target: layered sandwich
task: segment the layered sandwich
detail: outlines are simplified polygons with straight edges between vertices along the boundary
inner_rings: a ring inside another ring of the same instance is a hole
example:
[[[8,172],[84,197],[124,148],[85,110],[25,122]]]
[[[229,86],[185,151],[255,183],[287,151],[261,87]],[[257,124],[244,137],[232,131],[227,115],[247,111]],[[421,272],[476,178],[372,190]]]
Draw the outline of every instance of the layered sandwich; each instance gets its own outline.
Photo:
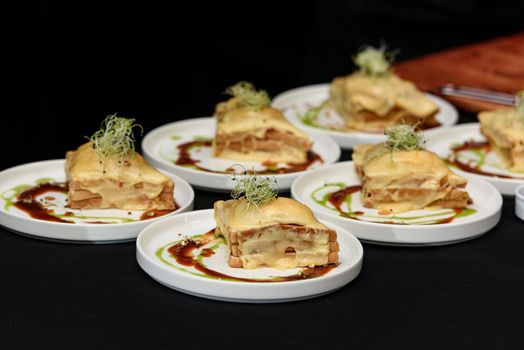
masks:
[[[338,245],[336,232],[319,222],[308,207],[292,199],[281,197],[270,196],[261,201],[265,196],[259,192],[261,187],[256,191],[255,187],[248,188],[242,197],[225,201],[219,201],[214,204],[214,215],[216,222],[216,233],[225,237],[229,250],[229,265],[233,267],[251,269],[262,267],[270,267],[282,269],[319,266],[338,263]]]
[[[252,84],[245,82],[240,82],[226,91],[234,97],[226,101],[218,104],[215,111],[216,127],[216,133],[213,143],[213,153],[215,157],[239,160],[268,162],[275,163],[302,163],[306,161],[308,153],[311,149],[312,143],[308,136],[289,123],[280,111],[271,107],[268,94],[264,90],[256,91]]]
[[[330,92],[329,103],[345,121],[348,128],[366,131],[383,131],[386,126],[398,123],[417,125],[421,128],[437,125],[435,117],[439,110],[438,106],[432,101],[411,82],[399,78],[390,68],[391,55],[383,49],[367,48],[356,56],[354,60],[359,70],[348,76],[335,78],[330,85]]]
[[[421,137],[419,133],[415,131],[413,126],[405,125],[396,125],[387,127],[388,141],[375,145],[359,145],[354,148],[353,159],[356,170],[362,182],[361,201],[363,206],[377,209],[384,213],[397,213],[420,209],[465,208],[472,200],[464,189],[467,184],[467,180],[451,171],[445,162],[435,154],[423,148],[420,143]]]
[[[481,130],[482,134],[486,137],[491,147],[499,156],[510,170],[520,172],[524,172],[524,91],[520,91],[516,97],[516,107],[504,108],[493,111],[486,111],[479,113],[478,118],[480,122]]]
[[[134,120],[109,115],[102,124],[101,130],[94,134],[88,143],[83,144],[76,150],[67,152],[66,157],[65,170],[69,187],[68,198],[68,205],[74,209],[100,209],[115,208],[127,210],[171,210],[176,208],[173,195],[174,183],[170,178],[149,165],[134,149],[134,142],[131,129],[135,126]]]

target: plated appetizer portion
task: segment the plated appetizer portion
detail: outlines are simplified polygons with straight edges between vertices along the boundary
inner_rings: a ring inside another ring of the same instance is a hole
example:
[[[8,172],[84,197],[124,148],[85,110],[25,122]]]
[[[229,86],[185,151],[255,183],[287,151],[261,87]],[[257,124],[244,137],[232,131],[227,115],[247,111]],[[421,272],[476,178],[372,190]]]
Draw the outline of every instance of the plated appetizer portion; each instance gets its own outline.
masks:
[[[148,164],[134,149],[133,128],[138,126],[133,119],[127,119],[113,115],[107,117],[103,122],[100,129],[91,137],[89,142],[84,144],[74,151],[67,151],[65,169],[69,187],[68,198],[70,207],[76,209],[101,209],[114,208],[128,210],[175,210],[174,191],[174,183],[170,178]]]
[[[20,165],[0,172],[0,224],[14,231],[37,238],[62,242],[91,243],[114,243],[134,240],[142,228],[164,216],[191,210],[193,205],[194,193],[190,185],[183,179],[175,175],[161,172],[147,164],[143,158],[134,150],[133,128],[137,126],[132,119],[121,118],[114,116],[109,116],[103,121],[101,129],[92,136],[89,141],[73,151],[67,152],[66,159],[43,161]]]
[[[138,127],[132,119],[121,118],[113,115],[107,117],[103,122],[100,130],[76,150],[67,152],[66,159],[35,162],[14,167],[0,172],[0,224],[18,232],[40,238],[67,242],[112,243],[134,240],[140,230],[151,221],[176,212],[180,213],[192,209],[194,193],[190,185],[180,177],[159,171],[149,165],[145,161],[134,149],[133,128]]]
[[[357,145],[354,150],[353,157],[356,170],[362,181],[361,202],[365,207],[377,209],[385,213],[397,213],[420,209],[465,208],[472,200],[464,189],[467,184],[467,180],[451,171],[445,162],[434,153],[422,148],[422,135],[415,130],[415,126],[402,124],[386,127],[387,142],[374,145]]]
[[[348,128],[365,131],[376,131],[381,132],[386,126],[396,123],[403,123],[415,125],[423,129],[439,125],[435,118],[439,110],[438,106],[415,86],[412,82],[401,79],[394,73],[390,67],[394,54],[385,51],[384,47],[378,49],[369,47],[354,56],[354,61],[360,70],[347,76],[335,78],[330,85],[328,102],[344,120]]]
[[[234,199],[216,202],[214,206],[214,215],[217,227],[216,234],[221,235],[225,238],[230,253],[229,258],[229,266],[234,267],[251,269],[265,266],[281,269],[287,269],[297,267],[312,267],[338,263],[338,245],[336,232],[318,221],[308,207],[292,199],[277,196],[271,187],[271,180],[254,175],[237,177],[238,185],[233,192]]]
[[[312,137],[313,143],[312,150],[307,153],[307,161],[300,163],[283,162],[275,163],[269,161],[259,162],[220,158],[213,156],[212,141],[216,132],[216,118],[198,118],[174,122],[158,128],[148,133],[141,144],[146,160],[155,166],[166,170],[181,176],[193,185],[213,191],[229,192],[236,186],[229,176],[223,176],[230,173],[232,167],[239,164],[246,168],[252,168],[260,174],[273,175],[277,179],[280,189],[289,189],[293,180],[302,172],[337,161],[340,155],[340,147],[331,139],[325,136],[317,135]]]
[[[478,117],[480,124],[482,134],[486,137],[490,147],[493,149],[509,170],[517,172],[524,172],[524,91],[520,91],[516,97],[516,106],[511,108],[504,108],[493,111],[486,111],[479,113]]]
[[[266,91],[261,90],[257,91],[251,83],[245,82],[240,82],[226,90],[233,97],[226,101],[218,104],[215,111],[216,127],[216,135],[213,141],[213,155],[220,158],[277,163],[303,163],[307,161],[308,155],[312,148],[313,143],[307,135],[289,123],[282,113],[277,109],[270,107],[270,99]]]
[[[481,180],[474,178],[468,178],[467,193],[475,201],[466,208],[422,209],[408,211],[401,213],[387,213],[378,209],[365,207],[361,201],[361,181],[357,173],[353,162],[343,162],[317,169],[298,178],[294,183],[291,190],[292,197],[310,207],[318,218],[324,220],[329,220],[355,233],[358,238],[372,243],[415,246],[426,245],[452,244],[477,237],[487,232],[496,225],[500,218],[502,205],[502,198],[499,192],[491,185]]]
[[[254,268],[236,268],[229,265],[230,251],[223,237],[215,234],[217,230],[213,209],[195,211],[174,216],[150,225],[141,232],[137,240],[137,260],[142,269],[157,281],[180,292],[186,293],[201,297],[226,301],[253,302],[257,303],[272,302],[283,302],[318,297],[343,286],[355,278],[360,272],[363,259],[363,249],[361,244],[350,232],[329,222],[329,227],[337,231],[340,246],[338,263],[319,266],[284,269],[268,267]]]

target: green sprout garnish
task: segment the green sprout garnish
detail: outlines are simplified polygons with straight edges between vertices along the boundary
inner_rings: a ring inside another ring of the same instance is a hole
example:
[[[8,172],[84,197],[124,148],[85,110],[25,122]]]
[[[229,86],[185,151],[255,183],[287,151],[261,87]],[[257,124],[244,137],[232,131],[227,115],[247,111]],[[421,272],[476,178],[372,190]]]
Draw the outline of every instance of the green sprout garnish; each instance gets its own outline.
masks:
[[[518,118],[523,126],[524,124],[524,89],[516,94],[515,101],[515,103],[517,111]]]
[[[272,202],[277,196],[278,192],[277,183],[275,178],[265,177],[259,176],[254,170],[248,171],[244,170],[242,174],[238,175],[237,174],[233,175],[233,180],[236,181],[236,185],[231,193],[232,198],[237,199],[245,199],[249,205],[253,205],[257,208],[262,205]]]
[[[421,144],[425,143],[421,132],[416,130],[417,125],[400,124],[394,124],[386,127],[384,133],[387,137],[385,144],[386,148],[392,151],[406,151],[419,150],[423,148]]]
[[[356,55],[351,58],[357,66],[362,74],[374,77],[381,77],[389,74],[391,64],[393,63],[394,59],[398,53],[398,50],[390,51],[385,51],[385,47],[383,44],[379,49],[369,46],[362,50]]]
[[[143,131],[142,126],[134,123],[136,119],[130,119],[121,117],[117,117],[115,113],[114,115],[108,115],[101,124],[100,130],[96,132],[89,138],[95,151],[97,152],[102,162],[114,157],[115,157],[122,161],[124,158],[133,154],[135,150],[135,142],[133,132],[133,128],[138,127]]]
[[[242,81],[226,89],[226,93],[238,99],[240,106],[245,107],[251,108],[258,111],[266,107],[269,107],[271,102],[270,98],[268,94],[265,90],[261,90],[257,91],[253,84],[245,81]]]

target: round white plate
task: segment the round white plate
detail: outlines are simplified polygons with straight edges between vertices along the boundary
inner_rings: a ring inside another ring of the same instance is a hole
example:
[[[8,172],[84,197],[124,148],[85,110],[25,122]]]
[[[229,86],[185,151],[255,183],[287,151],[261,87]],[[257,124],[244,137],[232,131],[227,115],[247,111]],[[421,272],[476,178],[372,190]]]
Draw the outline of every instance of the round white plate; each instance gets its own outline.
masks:
[[[460,153],[459,158],[476,165],[480,155],[485,158],[484,164],[479,168],[483,171],[495,174],[517,177],[516,179],[498,177],[473,173],[462,170],[456,166],[452,165],[452,169],[458,173],[471,177],[485,180],[493,185],[504,195],[511,196],[515,196],[515,191],[518,186],[524,183],[524,173],[511,172],[503,167],[501,160],[494,151],[486,152],[483,149],[476,152],[468,151]],[[481,134],[479,123],[471,123],[458,125],[448,129],[437,132],[428,136],[426,140],[426,148],[438,154],[441,158],[446,159],[452,154],[451,148],[455,145],[460,145],[467,141],[485,142],[486,138]]]
[[[339,257],[341,263],[323,276],[295,281],[277,282],[249,282],[212,278],[203,274],[194,268],[179,264],[166,249],[185,238],[206,233],[215,228],[215,221],[213,217],[213,209],[208,209],[182,214],[159,221],[142,230],[137,239],[137,260],[142,269],[154,279],[167,286],[181,292],[205,298],[227,301],[253,303],[284,302],[312,298],[337,290],[353,280],[361,270],[363,255],[362,245],[353,235],[344,229],[330,223],[325,223],[337,231],[340,248]],[[225,243],[212,248],[215,253],[209,257],[204,257],[202,261],[207,268],[227,275],[242,278],[270,280],[277,276],[287,276],[299,273],[301,268],[282,270],[270,268],[249,269],[231,268],[228,264],[228,252]],[[198,256],[198,251],[213,244],[209,243],[194,251]]]
[[[356,212],[362,212],[364,216],[358,216],[359,220],[348,218],[340,215],[338,211],[328,204],[322,205],[322,199],[324,195],[335,191],[342,187],[362,184],[355,171],[353,161],[336,164],[312,171],[298,178],[293,184],[291,191],[292,197],[310,207],[318,218],[328,220],[353,232],[359,239],[372,243],[395,245],[435,245],[450,244],[474,238],[484,234],[497,224],[500,218],[502,205],[502,198],[499,192],[490,184],[476,178],[468,178],[467,190],[474,202],[462,213],[471,215],[463,216],[458,215],[450,223],[434,223],[457,215],[452,209],[430,210],[417,210],[394,215],[379,215],[378,210],[363,207],[360,203],[359,192],[351,194],[351,211]],[[405,224],[390,224],[393,222],[402,222]],[[343,210],[348,210],[344,203]],[[338,186],[329,184],[339,184]]]
[[[344,149],[349,149],[359,144],[376,143],[385,141],[385,136],[380,133],[369,133],[354,131],[341,131],[329,127],[329,125],[340,126],[344,125],[342,117],[336,111],[331,108],[326,107],[321,110],[318,116],[318,125],[326,127],[314,126],[304,121],[301,116],[311,108],[319,105],[328,99],[329,91],[329,84],[319,84],[294,89],[281,93],[274,98],[272,105],[276,108],[281,109],[291,123],[309,133],[316,135],[320,134],[330,136]],[[458,112],[450,103],[436,96],[427,93],[426,95],[435,103],[437,104],[440,110],[436,116],[437,121],[441,122],[441,126],[423,131],[425,135],[429,135],[439,130],[447,128],[457,123],[458,119]]]
[[[227,192],[232,190],[236,184],[231,177],[223,173],[214,173],[175,164],[179,156],[178,145],[193,141],[210,140],[215,136],[215,123],[213,117],[207,117],[174,122],[157,128],[151,131],[143,138],[142,145],[144,156],[150,164],[178,175],[184,178],[195,187],[220,192]],[[198,147],[191,150],[191,158],[199,160],[199,166],[219,172],[225,172],[233,165],[240,165],[249,170],[253,168],[258,171],[265,168],[260,162],[251,162],[222,159],[211,157],[211,147]],[[321,135],[311,137],[314,142],[312,150],[321,156],[324,163],[316,162],[311,165],[309,169],[336,162],[340,156],[340,147],[331,139]],[[284,190],[289,189],[294,179],[305,171],[270,175],[277,180],[279,189]]]
[[[11,199],[24,188],[19,186],[31,187],[39,183],[50,182],[65,182],[64,159],[30,163],[10,168],[0,172],[0,225],[18,233],[37,238],[72,243],[114,243],[134,240],[143,228],[163,217],[174,215],[172,214],[193,210],[194,192],[190,185],[180,177],[167,173],[175,183],[174,197],[180,208],[166,215],[146,220],[139,220],[144,211],[129,211],[116,209],[78,210],[65,208],[67,195],[60,193],[50,192],[36,198],[44,202],[46,207],[52,209],[58,215],[68,212],[74,213],[74,217],[67,216],[67,220],[75,221],[75,223],[66,223],[46,221],[33,218],[28,214],[9,204]],[[105,224],[87,223],[101,221],[113,223]]]

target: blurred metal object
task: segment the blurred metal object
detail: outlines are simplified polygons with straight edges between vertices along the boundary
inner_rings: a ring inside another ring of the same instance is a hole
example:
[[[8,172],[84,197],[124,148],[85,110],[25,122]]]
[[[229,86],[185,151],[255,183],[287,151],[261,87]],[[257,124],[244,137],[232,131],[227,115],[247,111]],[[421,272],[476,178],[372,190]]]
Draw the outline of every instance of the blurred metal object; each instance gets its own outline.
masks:
[[[493,91],[461,86],[456,86],[452,84],[446,84],[440,87],[440,91],[443,95],[448,96],[453,96],[473,99],[507,105],[511,106],[515,105],[515,96],[511,94],[498,92]]]

